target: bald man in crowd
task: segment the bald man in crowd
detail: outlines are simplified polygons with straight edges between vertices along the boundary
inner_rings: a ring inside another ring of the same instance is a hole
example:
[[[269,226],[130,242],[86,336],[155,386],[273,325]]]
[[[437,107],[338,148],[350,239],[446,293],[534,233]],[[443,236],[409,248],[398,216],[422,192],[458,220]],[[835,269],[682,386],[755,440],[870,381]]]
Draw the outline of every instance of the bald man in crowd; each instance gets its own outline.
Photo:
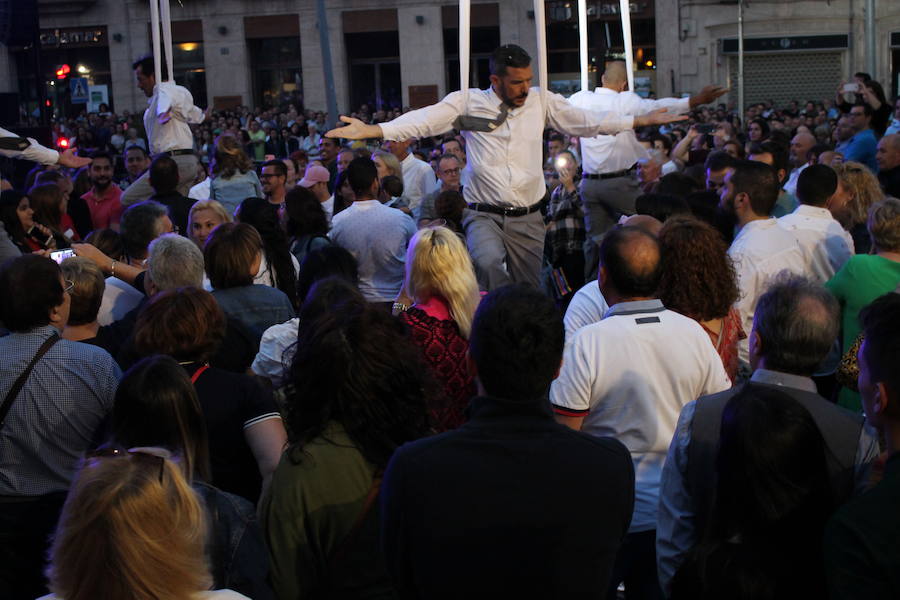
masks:
[[[789,161],[792,169],[786,182],[783,186],[783,189],[793,196],[796,196],[797,182],[799,175],[809,164],[809,152],[816,143],[816,138],[811,134],[804,131],[800,131],[790,140],[790,146]]]
[[[900,199],[900,134],[892,134],[884,137],[879,141],[876,151],[876,158],[879,168],[878,178],[886,194]]]
[[[598,281],[601,293],[610,307],[599,322],[579,328],[567,342],[560,376],[551,385],[550,398],[558,422],[593,435],[615,437],[629,449],[635,468],[635,508],[630,528],[618,557],[607,597],[614,598],[617,586],[624,581],[630,597],[661,598],[656,569],[655,544],[659,482],[666,455],[682,407],[702,396],[727,390],[732,385],[707,334],[696,321],[665,308],[655,294],[661,277],[660,248],[656,238],[642,229],[627,226],[610,230],[602,240]]]

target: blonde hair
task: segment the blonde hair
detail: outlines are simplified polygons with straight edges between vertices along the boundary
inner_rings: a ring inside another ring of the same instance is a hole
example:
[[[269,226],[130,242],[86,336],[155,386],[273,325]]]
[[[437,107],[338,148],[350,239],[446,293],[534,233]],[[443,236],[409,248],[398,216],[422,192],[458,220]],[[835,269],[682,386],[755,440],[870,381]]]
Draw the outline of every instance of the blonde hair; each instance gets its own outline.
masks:
[[[68,324],[75,326],[88,324],[96,321],[101,304],[105,289],[105,276],[98,266],[92,261],[86,258],[73,256],[63,261],[60,266],[64,278],[70,281],[75,285],[70,293],[71,305]]]
[[[875,250],[897,252],[900,248],[900,200],[890,197],[873,205],[868,215],[867,228]]]
[[[398,159],[392,153],[381,150],[375,150],[372,154],[372,160],[374,161],[376,157],[381,159],[390,172],[389,174],[397,177],[402,180],[402,167]]]
[[[875,203],[885,199],[877,178],[868,168],[859,162],[849,161],[834,167],[840,181],[852,193],[852,197],[847,206],[852,222],[851,226],[859,224],[866,223],[869,210]]]
[[[435,295],[447,301],[451,316],[459,328],[461,335],[466,339],[470,335],[474,314],[480,300],[480,296],[471,259],[464,244],[455,233],[446,227],[422,228],[413,237],[408,247],[406,261],[406,290],[418,302],[423,302]]]
[[[51,552],[51,563],[46,572],[51,591],[59,597],[68,600],[95,600],[99,598],[127,598],[131,600],[189,600],[212,584],[212,578],[204,557],[205,517],[202,507],[179,467],[168,459],[139,452],[120,451],[119,456],[87,459],[69,492],[56,532]],[[163,449],[147,449],[155,453],[168,454]]]
[[[229,223],[233,222],[233,218],[221,203],[215,200],[209,199],[204,200],[199,200],[192,205],[189,213],[187,226],[188,230],[187,235],[192,238],[194,215],[201,210],[209,210],[216,214],[224,223]]]

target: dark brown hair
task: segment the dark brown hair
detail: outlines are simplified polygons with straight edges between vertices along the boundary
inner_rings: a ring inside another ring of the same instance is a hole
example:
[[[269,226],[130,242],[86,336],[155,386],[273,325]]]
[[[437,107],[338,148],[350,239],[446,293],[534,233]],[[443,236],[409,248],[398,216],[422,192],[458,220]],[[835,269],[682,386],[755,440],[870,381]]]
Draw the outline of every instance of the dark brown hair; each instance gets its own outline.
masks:
[[[739,292],[734,267],[727,253],[727,248],[720,234],[709,225],[693,217],[676,216],[667,220],[659,234],[662,257],[662,275],[657,295],[666,307],[700,321],[706,321],[725,317],[738,297]]]
[[[134,346],[139,355],[166,354],[180,361],[203,361],[215,352],[223,339],[225,331],[225,314],[210,293],[198,288],[186,287],[162,292],[153,297],[140,313],[134,331]]]
[[[58,232],[62,230],[61,220],[62,216],[61,207],[63,200],[63,191],[56,183],[46,183],[33,186],[28,192],[31,207],[34,212],[34,220],[48,227],[52,230]]]
[[[224,289],[252,285],[254,277],[250,272],[250,268],[260,255],[263,249],[262,239],[256,229],[250,225],[241,223],[224,223],[213,230],[207,240],[204,250],[205,270],[214,289]]]

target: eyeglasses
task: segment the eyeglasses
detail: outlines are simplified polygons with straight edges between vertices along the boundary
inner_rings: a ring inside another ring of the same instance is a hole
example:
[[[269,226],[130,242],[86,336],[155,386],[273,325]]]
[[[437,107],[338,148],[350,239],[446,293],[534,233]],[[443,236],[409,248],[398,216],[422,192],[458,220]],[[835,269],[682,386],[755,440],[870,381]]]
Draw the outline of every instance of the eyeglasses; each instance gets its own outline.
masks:
[[[455,175],[460,173],[462,169],[458,168],[454,168],[452,169],[446,169],[442,171],[443,174],[450,175]]]
[[[74,282],[70,280],[64,280],[65,284],[66,284],[64,288],[64,293],[70,294],[74,287]]]
[[[101,448],[86,454],[86,458],[123,458],[130,457],[136,460],[142,461],[146,464],[151,465],[155,469],[158,464],[159,473],[158,478],[160,483],[162,483],[165,469],[165,461],[171,458],[171,453],[165,449],[153,447],[135,447],[126,450],[109,446],[108,448]]]

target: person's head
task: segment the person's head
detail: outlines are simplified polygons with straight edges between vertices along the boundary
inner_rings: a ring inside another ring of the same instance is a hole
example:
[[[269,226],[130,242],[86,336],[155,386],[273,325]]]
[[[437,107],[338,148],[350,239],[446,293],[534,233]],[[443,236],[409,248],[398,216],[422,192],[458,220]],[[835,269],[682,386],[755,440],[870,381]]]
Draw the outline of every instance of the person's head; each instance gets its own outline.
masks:
[[[215,353],[224,338],[225,330],[225,315],[212,294],[200,288],[188,287],[165,290],[153,296],[140,312],[134,330],[134,348],[139,355],[165,354],[181,362],[203,362]]]
[[[321,137],[319,143],[319,154],[324,165],[327,165],[335,159],[340,149],[339,141],[337,139],[326,137]]]
[[[750,149],[749,160],[763,163],[768,165],[775,170],[779,184],[783,183],[788,177],[790,168],[789,153],[786,146],[778,142],[773,138],[760,143],[753,144]]]
[[[464,210],[467,206],[463,196],[459,191],[453,190],[444,190],[437,195],[434,203],[435,213],[437,217],[445,220],[448,227],[460,233]]]
[[[174,228],[165,206],[155,201],[147,200],[130,206],[123,213],[120,224],[120,230],[127,255],[136,259],[142,259],[146,258],[148,245],[161,234],[173,232]]]
[[[402,196],[404,191],[403,180],[401,176],[389,175],[381,179],[379,183],[381,192],[379,199],[382,202],[386,202],[392,198],[398,198]]]
[[[52,325],[58,329],[64,328],[69,319],[71,299],[67,290],[69,285],[63,278],[59,265],[51,259],[34,254],[28,254],[5,261],[0,267],[0,319],[7,329],[14,332],[26,332],[38,327]]]
[[[553,158],[566,149],[566,140],[563,135],[554,133],[548,138],[548,153],[551,158]]]
[[[179,466],[164,456],[168,454],[163,448],[107,448],[110,455],[87,458],[76,475],[62,511],[53,540],[47,572],[49,587],[57,597],[75,600],[90,598],[126,598],[145,600],[156,598],[192,598],[213,584],[205,558],[206,514],[197,495],[187,482]]]
[[[342,279],[354,287],[358,287],[358,268],[357,261],[349,251],[336,245],[331,245],[313,250],[306,254],[300,266],[298,281],[298,293],[302,302],[316,282],[332,277]]]
[[[515,44],[508,44],[498,47],[492,54],[490,61],[490,80],[494,91],[501,100],[511,108],[524,106],[533,77],[530,57],[525,50]]]
[[[227,179],[232,177],[237,174],[248,172],[253,168],[253,163],[245,151],[240,141],[234,136],[230,134],[222,134],[216,139],[215,146],[215,151],[211,169],[214,176],[220,176]]]
[[[289,188],[293,187],[296,183],[298,179],[299,175],[297,171],[296,163],[290,158],[284,158],[286,159],[281,159],[285,166],[287,173],[286,187]]]
[[[718,231],[708,224],[692,217],[678,216],[667,220],[658,235],[661,253],[661,276],[657,295],[666,307],[699,321],[709,321],[725,317],[738,298],[739,294],[734,266],[727,253],[727,247]]]
[[[709,154],[704,165],[706,177],[706,189],[718,192],[724,187],[725,176],[733,169],[734,165],[737,161],[729,154],[723,151],[714,151]]]
[[[92,154],[92,161],[89,168],[89,174],[90,182],[97,191],[103,191],[107,189],[111,183],[113,172],[113,161],[110,155],[104,152],[96,152]]]
[[[34,213],[32,218],[37,222],[57,231],[61,231],[61,216],[66,213],[67,205],[63,192],[60,187],[53,183],[33,185],[29,190],[28,195],[30,206]]]
[[[839,333],[840,319],[840,309],[836,299],[822,286],[798,275],[778,277],[760,297],[755,310],[752,330],[749,335],[750,361],[752,369],[761,368],[804,376],[811,376],[817,367],[826,357]]]
[[[150,295],[163,291],[183,287],[198,287],[202,286],[204,274],[204,260],[202,252],[197,245],[186,238],[176,234],[166,234],[159,237],[150,243],[147,263],[148,269],[145,285]]]
[[[67,325],[76,326],[94,323],[97,319],[105,288],[105,276],[98,266],[90,260],[82,257],[70,257],[61,263],[60,267],[64,280],[74,284],[69,293],[71,299],[70,312]]]
[[[351,162],[346,171],[350,186],[357,200],[364,200],[376,198],[378,194],[378,187],[379,183],[377,166],[373,160],[366,158],[356,158]]]
[[[421,437],[425,430],[427,391],[431,386],[418,349],[409,338],[403,323],[384,311],[369,305],[354,286],[341,279],[329,278],[314,284],[301,309],[297,343],[289,377],[295,392],[287,399],[284,413],[290,444],[287,456],[296,462],[303,461],[303,448],[322,434],[329,422],[340,423],[354,445],[371,464],[383,468],[399,444]]]
[[[250,132],[255,133],[260,130],[260,126],[258,121],[254,118],[250,119],[248,124],[248,128]]]
[[[481,386],[487,394],[516,401],[536,401],[545,395],[552,381],[558,375],[561,364],[565,334],[561,317],[552,300],[537,290],[518,283],[494,290],[482,299],[475,314],[469,341],[469,356]]]
[[[425,302],[433,297],[443,298],[449,306],[451,316],[458,326],[462,336],[467,338],[471,330],[472,319],[480,298],[477,281],[471,259],[465,245],[455,233],[446,227],[422,228],[410,240],[406,256],[406,289],[408,294],[418,302]]]
[[[461,169],[462,165],[456,155],[447,153],[441,156],[438,163],[437,177],[441,180],[443,189],[458,189],[460,185],[461,175]]]
[[[849,126],[854,134],[869,128],[872,114],[872,109],[870,105],[865,103],[852,106],[848,114],[849,118]]]
[[[768,123],[764,118],[755,118],[748,124],[748,137],[751,142],[761,142],[769,136],[770,130]]]
[[[184,368],[172,357],[160,354],[143,358],[125,373],[117,388],[111,418],[111,437],[116,445],[124,448],[145,447],[163,447],[177,457],[185,477],[190,481],[195,477],[209,481],[210,474],[207,429],[196,391]]]
[[[637,165],[637,180],[643,184],[648,184],[659,180],[662,174],[662,166],[666,160],[656,152],[651,152],[649,157],[639,159]]]
[[[318,165],[309,165],[303,177],[298,183],[299,186],[309,189],[315,196],[319,202],[323,202],[331,196],[328,187],[330,180],[330,172],[325,168]]]
[[[829,201],[838,189],[838,177],[832,168],[825,165],[814,164],[806,167],[800,174],[797,180],[796,197],[801,204],[818,207],[827,207]]]
[[[816,137],[806,132],[799,132],[790,140],[790,149],[789,158],[791,166],[795,168],[800,167],[807,163],[809,151],[816,145]]]
[[[300,185],[288,191],[285,197],[283,221],[284,229],[289,237],[298,238],[305,235],[325,235],[328,231],[328,224],[327,217],[319,199],[315,195],[313,191],[309,188]]]
[[[167,155],[160,155],[153,160],[150,167],[149,176],[149,181],[151,186],[157,194],[166,194],[174,192],[178,186],[179,176],[178,165],[173,158]]]
[[[876,151],[876,160],[880,170],[884,171],[900,167],[900,134],[892,134],[884,136],[879,142]]]
[[[610,61],[606,63],[604,72],[601,78],[601,86],[619,92],[624,91],[627,87],[628,82],[626,65],[624,61]]]
[[[789,539],[795,537],[820,535],[825,522],[833,509],[832,495],[826,459],[826,445],[818,426],[807,409],[790,395],[776,388],[749,383],[730,399],[723,409],[716,462],[716,480],[717,500],[710,523],[714,537],[724,542],[738,535],[746,543],[756,547],[755,540],[771,543],[773,538],[786,537],[792,542],[817,548],[821,543],[813,539]]]
[[[851,123],[851,117],[845,114],[839,118],[833,133],[836,142],[841,142],[849,140],[855,133]]]
[[[349,164],[354,159],[355,155],[352,149],[348,148],[344,148],[340,150],[337,156],[337,170],[339,173],[345,171]]]
[[[132,65],[135,75],[138,88],[144,93],[147,98],[152,97],[154,89],[157,83],[155,73],[155,66],[153,56],[144,56],[135,61]],[[160,74],[165,80],[165,73]],[[165,64],[161,66],[165,70]]]
[[[35,185],[52,184],[57,185],[60,189],[63,195],[63,202],[67,204],[73,189],[73,184],[71,179],[57,170],[50,170],[40,173],[35,179]]]
[[[375,164],[379,180],[390,175],[402,177],[402,168],[400,163],[394,155],[389,152],[381,150],[376,150],[371,157]]]
[[[847,229],[859,224],[865,223],[868,217],[868,212],[871,206],[884,198],[884,194],[876,177],[867,167],[860,163],[853,161],[839,163],[834,168],[839,180],[838,190],[829,204],[829,209],[835,218]]]
[[[283,161],[273,159],[264,163],[261,168],[260,179],[263,191],[269,201],[276,200],[280,201],[286,191],[287,171]]]
[[[131,180],[135,180],[149,168],[150,164],[150,157],[146,150],[141,145],[135,144],[127,147],[125,153],[125,168]]]
[[[465,165],[465,153],[461,143],[457,138],[446,138],[442,143],[441,149],[444,154],[452,154],[457,157],[461,165]]]
[[[690,214],[690,208],[685,200],[677,196],[661,193],[652,193],[639,195],[635,201],[635,212],[639,215],[648,215],[653,217],[663,223],[669,218],[675,215]]]
[[[660,220],[650,215],[644,214],[634,214],[620,219],[618,225],[622,227],[634,227],[642,230],[654,237],[658,237],[663,224]]]
[[[96,229],[90,232],[84,241],[96,247],[108,257],[118,260],[124,260],[125,254],[123,241],[120,233],[112,229],[107,228],[105,229]]]
[[[746,160],[737,162],[730,173],[726,175],[725,186],[721,189],[719,208],[723,213],[734,219],[741,225],[756,218],[763,218],[769,216],[777,201],[779,184],[775,170],[770,165],[756,161]]]
[[[232,222],[232,217],[226,210],[222,204],[215,200],[199,200],[193,204],[189,213],[188,222],[188,233],[192,241],[202,249],[204,246],[209,235],[215,228],[224,223]]]
[[[660,266],[661,260],[659,244],[656,238],[641,229],[633,227],[622,227],[613,229],[604,236],[599,248],[599,256],[600,266],[598,276],[600,288],[610,305],[618,302],[642,298],[650,298],[655,296],[661,276]]]
[[[870,208],[867,223],[867,228],[874,247],[876,251],[900,252],[900,200],[890,197],[876,203]]]
[[[396,157],[398,161],[405,159],[409,152],[409,147],[415,139],[407,139],[405,140],[386,140],[384,145],[385,145],[386,150]]]
[[[239,223],[225,223],[214,229],[208,238],[204,250],[205,268],[213,289],[224,289],[251,285],[260,268],[263,246],[259,233],[250,225]]]
[[[877,299],[862,310],[860,317],[865,338],[858,352],[859,373],[858,386],[867,421],[876,428],[883,430],[889,425],[897,426],[900,422],[900,371],[896,368],[900,357],[900,294],[891,292]]]

